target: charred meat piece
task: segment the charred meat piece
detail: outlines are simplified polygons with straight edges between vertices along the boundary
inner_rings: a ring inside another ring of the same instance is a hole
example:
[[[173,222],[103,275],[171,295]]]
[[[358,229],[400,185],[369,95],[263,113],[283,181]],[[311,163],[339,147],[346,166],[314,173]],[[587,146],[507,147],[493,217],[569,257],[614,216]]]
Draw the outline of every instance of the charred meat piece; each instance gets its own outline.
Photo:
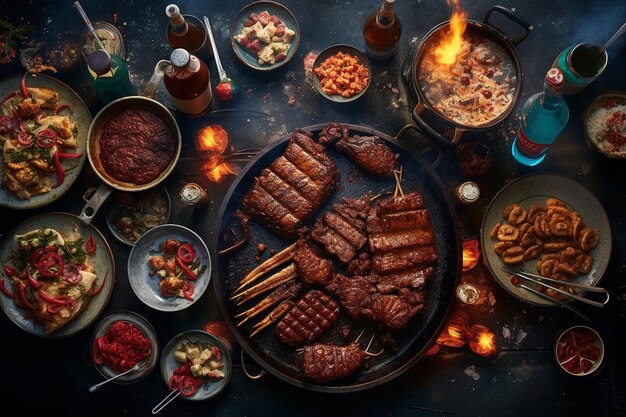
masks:
[[[327,212],[315,223],[312,234],[312,239],[324,246],[327,252],[337,256],[342,263],[347,264],[352,260],[367,241],[366,234],[366,224],[364,221],[369,214],[371,208],[367,196],[356,199],[343,198],[341,203],[334,206],[331,211]]]
[[[324,285],[332,280],[334,272],[332,262],[319,256],[316,250],[308,239],[300,239],[297,243],[297,247],[294,259],[298,275],[302,281],[308,284],[317,284]]]
[[[352,343],[346,346],[339,346],[330,344],[316,343],[315,344],[304,346],[303,359],[301,368],[306,378],[312,381],[322,384],[343,379],[351,375],[362,366],[366,355],[357,343]]]
[[[375,253],[410,248],[418,246],[430,245],[434,245],[434,234],[432,230],[416,229],[412,230],[373,235],[369,237],[369,243],[370,251]]]
[[[390,328],[396,330],[406,326],[413,317],[424,308],[423,304],[414,305],[410,304],[397,295],[382,295],[378,294],[372,301],[369,306],[371,313],[371,318],[376,321],[381,323]]]
[[[338,123],[330,122],[320,133],[318,139],[319,142],[323,144],[332,144],[336,142],[341,139],[349,137],[349,129],[343,126]]]
[[[314,341],[333,325],[339,316],[339,305],[330,296],[323,292],[318,290],[312,290],[307,293],[294,304],[294,305],[277,324],[275,331],[279,339],[288,346],[294,347],[303,345]]]
[[[374,285],[376,278],[375,276],[356,276],[350,277],[340,274],[336,274],[331,283],[325,287],[327,291],[337,296],[345,310],[352,318],[357,319],[364,317],[371,317],[372,313],[369,309],[370,302],[378,293]]]
[[[426,268],[411,268],[387,275],[379,275],[376,285],[377,290],[382,294],[388,294],[396,292],[403,288],[414,288],[419,289],[423,288],[426,282],[433,272],[433,267],[428,267]]]
[[[393,251],[381,254],[374,254],[372,258],[372,267],[373,271],[379,274],[385,274],[400,271],[408,268],[429,266],[435,263],[438,257],[436,247],[432,245],[428,246],[420,246],[412,249],[397,251]]]
[[[371,271],[371,259],[369,253],[363,251],[359,256],[351,261],[348,266],[346,271],[346,275],[350,276],[357,275],[369,275]]]
[[[381,138],[377,136],[360,136],[356,135],[347,138],[343,138],[336,143],[336,148],[349,156],[361,169],[373,175],[392,176],[396,165],[397,156]]]
[[[375,216],[368,220],[367,227],[368,234],[373,234],[397,231],[411,229],[430,229],[431,225],[429,214],[426,209],[421,209],[419,210],[411,210],[394,213],[383,214],[379,216]]]
[[[257,219],[270,230],[286,238],[292,238],[297,237],[299,229],[303,227],[303,222],[318,210],[332,192],[339,179],[339,172],[326,153],[325,147],[312,139],[312,135],[308,131],[296,130],[292,135],[283,155],[278,158],[256,178],[253,186],[243,198],[243,210]]]
[[[378,202],[376,209],[380,215],[407,211],[412,210],[425,209],[425,203],[422,195],[418,192],[413,192],[403,196],[399,196],[394,198],[389,198]]]

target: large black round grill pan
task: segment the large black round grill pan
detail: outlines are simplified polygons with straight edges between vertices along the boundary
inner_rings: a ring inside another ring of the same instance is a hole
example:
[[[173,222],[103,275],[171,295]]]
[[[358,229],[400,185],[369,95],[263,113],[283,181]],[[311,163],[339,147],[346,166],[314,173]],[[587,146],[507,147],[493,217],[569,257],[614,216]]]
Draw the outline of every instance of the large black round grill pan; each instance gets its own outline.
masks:
[[[220,255],[219,252],[232,245],[233,241],[225,238],[239,228],[240,220],[236,215],[241,206],[243,197],[253,184],[255,178],[279,156],[283,153],[291,136],[285,136],[267,147],[249,163],[231,186],[218,213],[216,241],[212,249],[216,260],[212,277],[223,316],[243,349],[264,369],[287,382],[309,390],[328,392],[345,392],[361,390],[377,386],[398,376],[418,361],[436,339],[446,321],[454,296],[455,287],[461,268],[461,243],[460,230],[454,207],[438,175],[418,155],[404,147],[389,136],[367,127],[344,124],[353,135],[379,135],[399,156],[398,162],[403,166],[403,188],[405,193],[417,189],[424,195],[435,232],[439,259],[434,268],[434,273],[425,287],[426,308],[415,316],[407,327],[393,334],[397,344],[397,350],[387,349],[380,356],[367,358],[368,367],[359,370],[347,379],[326,385],[313,384],[304,379],[299,367],[300,354],[280,342],[274,333],[275,323],[250,339],[252,326],[272,310],[267,310],[238,328],[236,315],[260,300],[264,295],[241,306],[236,306],[230,299],[240,280],[259,263],[258,243],[265,243],[266,249],[261,255],[261,261],[268,258],[271,250],[278,252],[293,242],[276,236],[253,219],[250,223],[250,237],[247,243],[236,251]],[[393,178],[374,177],[363,172],[344,154],[329,146],[327,151],[341,173],[341,182],[323,207],[306,225],[311,226],[317,217],[345,197],[358,197],[368,193],[375,194],[385,191],[393,192],[395,187]],[[367,322],[354,320],[342,312],[339,321],[317,341],[344,345],[350,343],[364,330],[361,342],[362,349],[373,335],[380,336],[386,331]],[[313,133],[315,138],[326,125],[317,125],[303,129]],[[350,332],[348,338],[342,335],[343,326],[349,326]]]

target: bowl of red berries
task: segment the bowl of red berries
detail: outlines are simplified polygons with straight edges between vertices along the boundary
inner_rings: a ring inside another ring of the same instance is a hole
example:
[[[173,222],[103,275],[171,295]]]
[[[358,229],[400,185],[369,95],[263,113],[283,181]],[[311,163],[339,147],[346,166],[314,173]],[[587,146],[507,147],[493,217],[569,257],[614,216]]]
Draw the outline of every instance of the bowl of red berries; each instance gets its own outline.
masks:
[[[577,325],[569,328],[563,331],[557,336],[554,350],[555,358],[559,367],[567,374],[576,377],[588,377],[598,372],[604,359],[605,350],[603,341],[599,333],[590,327],[581,325]]]

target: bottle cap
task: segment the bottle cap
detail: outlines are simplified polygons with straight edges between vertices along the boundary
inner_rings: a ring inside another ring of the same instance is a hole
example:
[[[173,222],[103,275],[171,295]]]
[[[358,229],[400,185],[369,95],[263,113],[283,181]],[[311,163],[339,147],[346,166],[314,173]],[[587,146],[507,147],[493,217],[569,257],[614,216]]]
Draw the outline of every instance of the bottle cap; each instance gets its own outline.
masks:
[[[111,56],[106,50],[98,49],[90,53],[87,60],[89,68],[93,71],[98,75],[103,75],[110,71],[111,67]]]
[[[175,4],[169,4],[166,8],[166,15],[171,18],[172,17],[177,17],[180,13],[179,7]]]
[[[480,189],[476,183],[471,181],[467,181],[459,185],[456,189],[455,195],[459,203],[464,204],[469,204],[477,201],[480,195]]]
[[[556,68],[552,68],[547,72],[546,76],[546,80],[554,87],[558,87],[562,86],[565,80],[562,72],[560,69],[555,67]]]
[[[190,55],[188,51],[182,48],[177,48],[172,52],[170,57],[170,61],[174,67],[181,68],[186,67],[190,60]]]
[[[208,202],[208,194],[201,186],[196,183],[187,183],[181,188],[179,196],[182,203],[186,206],[202,206]]]

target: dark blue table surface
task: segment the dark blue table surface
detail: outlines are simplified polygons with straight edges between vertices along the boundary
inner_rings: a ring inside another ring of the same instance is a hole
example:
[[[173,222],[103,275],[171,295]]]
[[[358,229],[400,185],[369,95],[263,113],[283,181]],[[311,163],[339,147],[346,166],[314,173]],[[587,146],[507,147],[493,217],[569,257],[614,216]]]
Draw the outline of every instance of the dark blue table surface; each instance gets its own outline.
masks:
[[[544,75],[555,57],[565,46],[586,42],[602,44],[626,21],[626,6],[623,1],[563,0],[498,1],[531,22],[534,30],[517,48],[525,85],[516,109],[504,122],[488,132],[466,136],[462,141],[481,140],[493,150],[495,161],[488,174],[476,180],[482,191],[478,203],[457,207],[464,237],[477,236],[487,205],[502,186],[524,174],[553,171],[571,177],[591,190],[604,206],[611,222],[613,252],[602,285],[614,292],[614,300],[604,309],[587,309],[594,327],[603,335],[607,348],[604,368],[594,378],[580,381],[566,377],[555,365],[552,348],[557,331],[582,321],[564,309],[536,307],[516,300],[491,280],[485,284],[494,298],[481,306],[464,308],[472,318],[489,326],[496,333],[500,349],[497,358],[484,362],[466,348],[447,350],[423,359],[405,373],[380,386],[353,393],[325,394],[303,390],[270,375],[254,382],[242,373],[238,346],[233,353],[235,368],[231,382],[218,397],[201,403],[177,399],[159,414],[166,415],[258,416],[325,415],[400,416],[460,415],[471,416],[624,416],[626,396],[624,346],[625,302],[619,295],[626,269],[626,196],[623,179],[624,161],[608,159],[593,151],[585,142],[582,115],[587,105],[600,92],[626,89],[626,40],[620,39],[608,49],[609,63],[605,73],[582,93],[568,99],[570,121],[542,164],[532,169],[521,166],[512,159],[510,150],[523,100],[542,88]],[[305,73],[303,60],[309,52],[318,52],[331,44],[347,43],[363,50],[362,21],[381,4],[379,0],[323,1],[283,0],[298,19],[301,40],[294,58],[281,68],[266,74],[252,71],[235,59],[228,38],[232,20],[245,1],[187,0],[177,2],[184,13],[210,17],[222,62],[228,75],[238,82],[242,92],[236,101],[225,103],[215,99],[211,112],[195,120],[176,116],[183,133],[183,156],[193,155],[196,130],[210,123],[224,126],[234,148],[263,147],[298,128],[334,121],[367,126],[393,136],[412,119],[412,104],[399,70],[411,47],[435,25],[449,19],[450,9],[444,0],[398,0],[395,8],[404,28],[398,53],[390,61],[373,64],[373,82],[364,97],[351,104],[339,106],[319,97]],[[17,415],[146,415],[168,392],[158,369],[135,385],[111,384],[93,395],[87,389],[102,378],[91,362],[89,347],[93,325],[73,336],[58,340],[39,339],[24,332],[3,315],[0,320],[2,346],[0,388],[5,404]],[[165,37],[166,20],[163,1],[131,0],[127,1],[82,1],[83,7],[92,20],[115,21],[126,41],[128,67],[140,92],[145,86],[157,61],[168,57],[170,50]],[[197,304],[179,313],[160,313],[144,305],[131,291],[126,266],[130,248],[114,240],[100,211],[93,222],[109,241],[116,260],[116,284],[103,315],[116,310],[132,310],[146,317],[155,327],[161,346],[180,331],[197,328],[221,317],[212,286]],[[175,203],[170,221],[191,227],[212,245],[216,214],[234,175],[217,184],[178,169],[164,183]],[[52,47],[62,34],[83,37],[85,25],[70,1],[1,1],[0,17],[33,25],[32,41],[43,42],[42,51]],[[21,211],[0,208],[0,238],[9,239],[12,227],[29,217],[51,211],[79,213],[84,204],[81,196],[88,188],[100,185],[89,164],[66,196],[43,208]],[[75,90],[87,104],[93,116],[102,108],[88,82],[84,60],[54,75]],[[182,184],[197,181],[209,191],[210,205],[194,211],[182,207],[176,196]],[[450,150],[436,171],[450,191],[464,179]],[[485,0],[463,1],[471,19],[480,20],[494,3]],[[411,134],[408,140],[411,147],[430,156],[428,141],[420,134]],[[0,67],[0,77],[24,71],[17,59]],[[213,60],[207,60],[214,88],[219,79]],[[516,31],[515,26],[496,18],[504,31]],[[169,103],[162,85],[156,99]],[[21,44],[17,54],[28,45]]]

